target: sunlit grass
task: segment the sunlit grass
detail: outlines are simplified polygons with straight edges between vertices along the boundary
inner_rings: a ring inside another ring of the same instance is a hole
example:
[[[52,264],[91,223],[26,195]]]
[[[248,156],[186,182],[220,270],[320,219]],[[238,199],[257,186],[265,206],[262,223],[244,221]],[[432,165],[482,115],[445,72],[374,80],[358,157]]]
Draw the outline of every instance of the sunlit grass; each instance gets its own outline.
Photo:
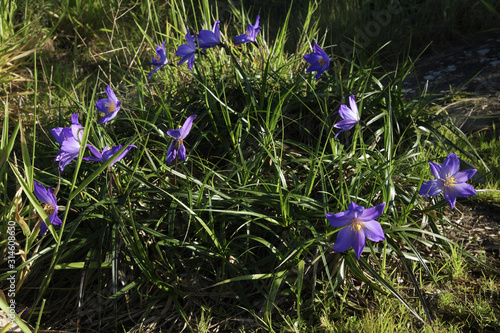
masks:
[[[471,163],[491,168],[486,156],[495,154],[493,143],[477,144],[446,125],[444,118],[428,111],[428,99],[405,100],[401,84],[414,67],[407,58],[390,71],[378,65],[386,47],[350,60],[331,48],[324,48],[333,57],[329,72],[316,81],[312,73],[305,73],[304,52],[309,52],[313,39],[328,46],[328,34],[322,35],[314,19],[320,7],[310,3],[300,37],[295,39],[297,53],[287,53],[288,31],[297,27],[290,9],[273,39],[261,32],[255,44],[233,46],[233,36],[242,32],[257,16],[242,6],[216,6],[210,1],[181,1],[169,5],[146,0],[137,3],[114,1],[103,7],[101,1],[48,2],[41,18],[55,24],[50,36],[54,52],[38,47],[36,55],[29,59],[26,89],[30,94],[10,96],[4,103],[0,174],[3,192],[2,221],[16,220],[19,248],[17,301],[27,305],[29,313],[24,319],[68,327],[57,318],[68,316],[102,331],[175,329],[208,332],[215,328],[231,331],[369,331],[397,332],[409,328],[430,331],[425,284],[440,285],[469,276],[463,252],[442,233],[445,201],[442,196],[429,199],[417,195],[419,185],[432,177],[427,161],[440,159],[456,148]],[[359,262],[351,250],[343,255],[331,250],[339,230],[329,226],[324,214],[343,212],[352,200],[367,208],[385,202],[387,208],[379,220],[387,236],[384,242],[368,243]],[[89,142],[97,147],[134,144],[138,147],[113,167],[84,161],[80,155],[61,174],[54,158],[59,148],[49,131],[55,127],[68,127],[70,114],[78,112],[85,129],[82,146]],[[198,31],[203,23],[224,17],[221,28],[224,47],[197,54],[193,72],[175,64],[180,59],[172,54],[184,40],[185,30]],[[33,179],[56,188],[63,226],[40,238],[35,226],[44,209],[32,194]],[[189,159],[170,165],[165,159],[171,138],[165,133],[195,113],[197,117],[189,136],[184,141]],[[335,138],[339,104],[345,104],[350,93],[356,95],[363,123]],[[109,83],[123,105],[116,119],[102,127],[96,123],[101,116],[94,107]],[[477,311],[471,315],[481,327],[494,327],[495,311],[480,298],[473,298]],[[164,40],[170,62],[147,81],[155,46]],[[459,330],[461,323],[436,320],[436,330]],[[441,253],[451,261],[435,264],[432,253]],[[29,113],[12,112],[21,104]]]

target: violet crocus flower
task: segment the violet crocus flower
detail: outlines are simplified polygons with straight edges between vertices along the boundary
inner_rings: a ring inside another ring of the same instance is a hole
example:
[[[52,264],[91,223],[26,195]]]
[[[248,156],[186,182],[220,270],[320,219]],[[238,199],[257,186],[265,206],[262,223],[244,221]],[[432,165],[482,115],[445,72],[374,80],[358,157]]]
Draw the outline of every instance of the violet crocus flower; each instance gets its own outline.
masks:
[[[65,166],[71,162],[74,158],[78,157],[80,149],[80,143],[82,139],[84,130],[82,125],[78,122],[78,114],[74,113],[71,118],[72,119],[72,123],[71,127],[64,128],[60,127],[51,129],[51,132],[55,138],[58,143],[61,144],[61,148],[56,157],[54,161],[58,161],[61,172],[63,171]]]
[[[87,143],[87,147],[95,157],[90,156],[88,157],[84,157],[83,160],[100,162],[104,163],[123,147],[121,145],[110,147],[106,146],[101,153],[98,149],[91,145]],[[138,148],[134,145],[129,145],[124,151],[115,158],[113,162],[109,164],[109,168],[110,167],[117,162],[125,157],[131,148]]]
[[[114,118],[117,114],[120,109],[121,102],[117,98],[114,92],[109,85],[104,89],[108,97],[107,99],[101,99],[96,102],[96,107],[98,111],[105,114],[98,122],[98,124],[103,124],[108,122]]]
[[[367,238],[375,242],[385,239],[384,233],[379,223],[375,219],[379,217],[384,212],[385,203],[366,209],[352,202],[348,206],[347,210],[343,212],[335,214],[326,214],[326,218],[333,227],[345,227],[338,232],[336,241],[334,245],[334,251],[339,252],[343,252],[352,247],[358,259],[363,251],[365,244]]]
[[[165,41],[164,41],[161,46],[157,44],[156,50],[157,56],[158,58],[153,57],[150,65],[154,65],[155,67],[148,75],[148,81],[152,76],[155,72],[168,63],[168,58],[167,60],[165,45]]]
[[[197,115],[192,115],[185,121],[182,127],[178,129],[174,129],[167,131],[167,134],[175,140],[170,144],[167,153],[167,163],[171,164],[173,160],[177,157],[182,160],[186,162],[186,151],[185,147],[183,143],[183,139],[188,135],[191,129],[193,122]]]
[[[43,208],[46,213],[51,224],[57,226],[61,226],[62,222],[58,216],[57,201],[54,194],[52,190],[53,186],[48,189],[38,182],[34,181],[34,193],[37,199],[43,204]],[[48,229],[46,224],[43,220],[40,226],[40,234],[43,236]]]
[[[450,153],[448,157],[444,161],[442,166],[434,162],[429,161],[432,173],[438,179],[431,180],[423,183],[419,191],[420,196],[432,197],[437,195],[442,192],[445,199],[450,205],[452,210],[454,208],[456,201],[456,197],[467,197],[476,195],[476,192],[472,185],[465,183],[476,173],[477,169],[470,169],[459,172],[459,168],[460,162],[458,157],[454,153]]]
[[[314,43],[313,47],[314,53],[306,54],[302,57],[312,65],[305,71],[308,72],[317,71],[317,74],[315,76],[316,80],[318,80],[320,75],[324,72],[329,70],[329,66],[330,60],[329,56],[321,49],[321,47]]]
[[[201,30],[197,36],[198,42],[198,46],[204,51],[208,48],[212,48],[218,46],[221,42],[221,38],[219,26],[220,21],[219,20],[214,23],[212,30]]]
[[[195,58],[196,46],[193,39],[187,28],[187,33],[185,37],[188,43],[180,45],[175,53],[178,57],[179,56],[183,58],[178,62],[178,66],[179,65],[187,61],[189,70],[192,70],[194,64]]]
[[[239,35],[233,38],[236,40],[235,44],[238,44],[251,42],[255,42],[258,32],[262,29],[259,25],[260,17],[260,15],[257,15],[257,17],[256,21],[254,25],[250,24],[248,24],[246,31],[246,33]]]
[[[340,115],[343,120],[338,122],[333,126],[336,128],[342,129],[334,136],[336,137],[342,132],[349,130],[353,127],[360,121],[358,107],[357,107],[354,95],[349,96],[350,109],[345,105],[340,105],[339,112]]]

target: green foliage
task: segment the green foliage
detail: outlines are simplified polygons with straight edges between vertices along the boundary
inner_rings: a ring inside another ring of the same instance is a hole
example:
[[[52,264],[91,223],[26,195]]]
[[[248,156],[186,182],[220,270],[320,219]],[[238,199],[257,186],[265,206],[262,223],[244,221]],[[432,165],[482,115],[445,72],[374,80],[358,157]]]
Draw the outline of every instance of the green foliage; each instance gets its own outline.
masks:
[[[63,46],[64,55],[38,50],[31,59],[30,115],[14,117],[9,111],[15,96],[10,96],[3,106],[0,173],[2,194],[1,229],[13,218],[19,227],[16,239],[23,254],[17,267],[18,296],[29,308],[28,320],[55,321],[61,310],[44,311],[38,307],[46,300],[45,309],[64,309],[78,304],[74,314],[83,323],[92,311],[92,321],[100,330],[143,330],[160,308],[171,314],[164,322],[174,330],[210,331],[213,323],[243,314],[254,319],[250,329],[276,330],[363,331],[375,326],[381,331],[399,331],[417,318],[422,326],[431,319],[418,275],[422,271],[433,284],[439,282],[428,253],[438,251],[452,255],[454,275],[463,275],[464,257],[442,232],[444,198],[427,199],[417,195],[419,186],[430,177],[427,161],[457,147],[470,161],[483,165],[479,151],[451,126],[443,126],[443,116],[428,113],[428,99],[406,100],[402,90],[403,82],[413,69],[413,62],[406,58],[395,69],[387,70],[377,61],[386,51],[386,47],[350,59],[330,48],[325,48],[333,57],[329,72],[316,81],[312,73],[306,73],[302,55],[309,51],[313,40],[328,47],[329,34],[321,34],[317,18],[323,2],[309,2],[298,26],[291,6],[282,11],[286,14],[274,39],[261,32],[255,44],[233,45],[233,36],[244,31],[247,24],[254,21],[256,8],[250,14],[243,5],[231,2],[225,7],[207,0],[163,2],[149,1],[93,1],[46,2],[52,16],[39,18],[56,24],[51,31]],[[369,241],[359,262],[353,252],[333,253],[332,246],[338,234],[325,220],[325,214],[343,211],[352,200],[367,208],[385,201],[386,211],[379,219],[387,240],[374,244]],[[175,64],[174,51],[184,40],[186,28],[193,32],[221,17],[222,47],[197,54],[193,72]],[[49,132],[52,127],[69,127],[69,116],[76,112],[85,128],[80,156],[61,173],[53,160],[58,148]],[[47,185],[55,185],[63,223],[60,229],[50,226],[47,236],[38,236],[39,225],[48,215],[33,194],[33,179]],[[185,140],[189,160],[169,166],[165,154],[172,139],[165,133],[193,114],[198,114],[190,135]],[[138,148],[113,166],[82,161],[86,142],[99,147],[134,144]],[[338,108],[352,93],[357,96],[362,122],[335,139]],[[94,102],[104,97],[105,85],[110,84],[123,105],[116,119],[101,127]],[[146,80],[155,45],[164,41],[170,63]],[[370,296],[378,299],[380,311],[370,308],[365,317],[343,316],[349,308],[359,310]],[[398,286],[401,273],[419,301],[412,299]],[[300,36],[292,39],[297,52],[287,52],[290,30],[300,28]],[[219,327],[231,331],[246,329],[228,320]],[[483,302],[477,316],[491,316]],[[398,322],[396,313],[411,314]],[[5,280],[9,272],[1,271],[0,277]],[[0,57],[14,57],[7,50]],[[334,316],[337,327],[328,322]],[[10,79],[0,77],[5,85]]]

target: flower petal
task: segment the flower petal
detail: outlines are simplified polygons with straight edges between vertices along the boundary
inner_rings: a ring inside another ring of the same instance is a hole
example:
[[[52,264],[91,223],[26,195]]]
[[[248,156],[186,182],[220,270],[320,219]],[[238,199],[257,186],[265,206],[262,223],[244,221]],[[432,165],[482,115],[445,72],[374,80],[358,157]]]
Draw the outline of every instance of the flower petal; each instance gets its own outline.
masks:
[[[192,70],[192,69],[194,65],[195,57],[194,53],[192,56],[187,59],[187,65],[188,69]]]
[[[351,202],[348,206],[348,208],[347,210],[352,218],[357,218],[361,216],[364,210],[364,207],[358,205],[352,201]]]
[[[335,126],[333,127],[342,129],[345,131],[350,129],[355,126],[358,122],[359,121],[348,119],[340,121],[337,123],[333,125]]]
[[[452,176],[456,174],[459,170],[459,168],[460,162],[458,158],[454,153],[450,153],[448,157],[445,160],[442,165],[442,168],[440,174],[440,178],[442,179],[446,179],[447,175]]]
[[[341,133],[346,131],[350,129],[351,128],[345,128],[343,129],[337,133],[334,137],[335,138]]]
[[[45,204],[52,204],[52,199],[49,195],[47,189],[41,184],[35,181],[34,182],[34,193],[38,200],[41,202]]]
[[[114,92],[111,88],[109,84],[105,89],[105,91],[108,97],[112,102],[116,104],[118,101],[118,100]]]
[[[430,167],[433,174],[435,178],[440,178],[440,174],[442,169],[441,165],[440,165],[437,163],[429,161]]]
[[[118,110],[115,111],[110,113],[107,113],[106,115],[99,119],[98,124],[103,124],[108,122],[115,118],[118,112]]]
[[[454,208],[456,201],[456,196],[452,193],[448,191],[444,191],[443,194],[445,199],[449,204],[452,210]]]
[[[75,138],[71,137],[72,138],[69,138],[64,141],[63,142],[61,146],[61,151],[68,153],[74,154],[74,153],[78,154],[80,149],[80,144]]]
[[[109,107],[112,102],[110,99],[101,99],[97,101],[96,102],[96,107],[99,112],[107,114],[109,113]]]
[[[160,47],[160,45],[157,45],[156,47],[157,59],[153,57],[152,60],[151,64],[159,67],[155,68],[157,69],[168,63],[167,56],[166,57],[165,40]]]
[[[72,124],[71,126],[71,130],[73,138],[76,140],[81,141],[83,137],[83,134],[84,130],[82,125],[78,124]]]
[[[115,159],[109,166],[111,166],[125,157],[132,148],[138,148],[134,145],[129,145],[123,152],[118,155]],[[119,146],[115,146],[119,149],[109,150],[114,152],[112,154],[112,155],[108,157],[108,159],[113,155],[119,150],[123,147],[121,145],[117,145]],[[115,148],[114,146],[113,148]]]
[[[346,226],[338,232],[336,241],[335,242],[333,248],[335,252],[344,252],[348,250],[355,245],[355,241],[357,236],[355,231],[354,231],[348,226]]]
[[[51,129],[51,133],[52,133],[57,143],[62,144],[62,142],[68,138],[73,136],[72,132],[70,127],[64,127],[66,128],[61,127],[55,128]]]
[[[78,153],[70,153],[60,150],[57,155],[55,159],[55,161],[58,161],[61,172],[63,172],[64,168],[74,159],[78,157]]]
[[[96,148],[93,146],[89,144],[87,144],[87,147],[90,151],[96,158],[100,160],[102,159],[102,155],[100,151]]]
[[[153,74],[161,68],[163,66],[157,66],[149,73],[148,74],[148,80],[150,80]]]
[[[436,179],[425,182],[425,183],[422,184],[420,189],[418,193],[423,196],[428,197],[432,197],[437,195],[442,191],[443,191],[444,186],[443,185],[443,181]]]
[[[248,34],[246,33],[239,35],[233,38],[236,40],[235,44],[239,44],[248,42],[249,41],[247,37],[248,37]]]
[[[201,30],[198,35],[198,42],[200,49],[201,47],[204,52],[207,48],[211,48],[216,46],[220,44],[220,40],[217,40],[217,38],[215,34],[211,31],[207,30]]]
[[[385,236],[382,228],[379,222],[375,221],[376,220],[372,220],[370,221],[364,221],[364,230],[366,237],[372,241],[376,242],[381,241],[385,239]]]
[[[305,54],[303,57],[304,59],[312,65],[318,65],[318,67],[322,66],[319,64],[319,62],[322,58],[321,56],[315,53],[311,53],[309,54]]]
[[[102,156],[101,161],[104,162],[106,161],[113,156],[116,152],[122,148],[122,145],[118,145],[111,147],[105,146],[102,151]]]
[[[178,158],[184,161],[186,161],[186,149],[184,145],[184,144],[181,143],[177,153],[178,154]]]
[[[189,133],[192,127],[192,125],[195,118],[196,120],[197,115],[193,115],[189,117],[188,117],[184,123],[180,130],[180,137],[179,137],[181,140],[185,138]]]
[[[473,175],[478,171],[475,169],[467,169],[469,170],[464,170],[455,174],[454,177],[457,183],[464,183],[473,177]]]
[[[253,29],[261,28],[259,27],[260,15],[257,15],[257,16],[254,26],[253,24]]]
[[[383,214],[383,212],[386,204],[384,201],[384,203],[368,208],[364,210],[359,218],[363,221],[367,221],[374,220]]]
[[[359,121],[359,114],[346,106],[347,105],[342,104],[339,108],[339,114],[343,120],[353,120],[357,122]]]
[[[322,66],[318,63],[314,63],[310,65],[306,70],[307,73],[316,71],[316,72],[320,73],[324,72],[322,70]]]
[[[476,191],[472,185],[465,183],[457,183],[456,185],[450,188],[445,188],[444,193],[445,193],[458,197],[467,197],[471,196],[476,195]]]
[[[96,162],[102,162],[102,159],[91,156],[87,156],[89,157],[83,157],[82,160]]]
[[[220,21],[216,21],[213,26],[211,30],[207,30],[205,29],[200,31],[197,38],[199,47],[204,51],[208,48],[211,48],[216,46],[220,44],[221,42],[221,38],[219,26]]]
[[[354,240],[353,249],[359,261],[360,256],[363,251],[363,250],[365,247],[366,240],[365,238],[365,234],[364,230],[360,230],[360,231],[356,233],[354,232],[355,235]]]
[[[257,17],[256,21],[254,25],[250,24],[248,24],[246,31],[246,33],[239,35],[233,38],[236,40],[236,44],[251,42],[255,42],[256,37],[258,33],[258,32],[263,28],[259,27],[260,15],[257,15]]]
[[[78,125],[82,126],[81,125],[78,120],[78,115],[77,113],[73,113],[71,117],[72,125]]]
[[[48,229],[48,228],[45,222],[43,220],[40,225],[40,235],[43,236],[46,232]]]
[[[355,218],[361,215],[364,209],[364,206],[359,206],[352,201],[348,206],[346,211],[335,214],[325,214],[330,224],[334,227],[341,227],[345,226],[351,222]]]
[[[221,37],[219,25],[220,21],[218,19],[214,24],[212,28],[212,30],[214,33],[216,37],[220,44]]]
[[[179,140],[180,140],[180,137],[182,133],[181,133],[180,129],[172,129],[167,131],[167,135],[168,135],[173,138]]]
[[[323,67],[318,70],[316,76],[315,74],[315,79],[318,80],[319,80],[319,78],[323,72],[324,72],[328,69],[324,67],[326,66],[321,66]]]
[[[187,33],[185,37],[188,43],[189,44],[184,44],[180,45],[175,53],[177,56],[181,56],[183,58],[178,62],[178,66],[179,65],[187,61],[188,61],[188,68],[191,70],[194,64],[195,58],[196,47],[194,43],[193,38],[190,34],[188,29],[187,28]]]
[[[346,211],[335,214],[331,214],[327,213],[325,215],[331,226],[336,227],[343,227],[347,225],[351,222],[352,218],[353,217],[347,216],[346,215]]]
[[[175,159],[177,155],[177,151],[175,150],[175,146],[174,142],[172,142],[169,147],[167,153],[167,163],[170,164],[171,164],[174,159]]]
[[[353,119],[359,120],[359,111],[355,100],[355,96],[354,95],[350,95],[349,97],[349,101],[351,110],[354,115],[355,118]]]
[[[168,58],[167,60],[165,45],[165,41],[164,41],[161,46],[157,44],[156,51],[157,55],[158,59],[157,59],[153,57],[151,63],[151,64],[155,66],[155,67],[148,75],[148,80],[151,79],[152,75],[162,67],[168,63]]]
[[[62,225],[62,221],[61,220],[58,216],[58,210],[56,209],[53,214],[49,215],[48,217],[51,224],[54,225],[58,226]]]
[[[181,44],[183,45],[180,45],[175,53],[178,56],[183,57],[179,63],[180,64],[186,61],[188,57],[192,55],[194,52],[194,51],[190,45],[186,44]]]
[[[328,66],[330,61],[329,57],[323,49],[316,43],[314,43],[313,48],[314,52],[320,56],[324,61],[328,68]]]

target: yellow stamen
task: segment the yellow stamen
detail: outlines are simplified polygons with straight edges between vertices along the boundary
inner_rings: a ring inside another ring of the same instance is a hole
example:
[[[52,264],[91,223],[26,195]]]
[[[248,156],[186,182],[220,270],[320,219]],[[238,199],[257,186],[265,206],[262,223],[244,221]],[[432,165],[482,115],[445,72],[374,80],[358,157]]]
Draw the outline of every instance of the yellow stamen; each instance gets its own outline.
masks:
[[[108,104],[108,103],[105,104],[105,108],[106,108],[108,113],[114,112],[116,108],[116,104],[111,102],[111,103]]]
[[[363,221],[359,218],[355,218],[351,220],[350,225],[351,228],[354,232],[359,233],[361,229],[363,229],[365,226]]]
[[[446,176],[446,180],[444,182],[444,186],[450,188],[454,187],[457,183],[457,182],[454,177],[447,174]]]
[[[50,204],[44,204],[43,206],[43,210],[45,211],[48,216],[54,213],[55,212],[55,208]]]
[[[322,58],[321,57],[318,61],[318,63],[322,66],[326,64],[326,61]]]

